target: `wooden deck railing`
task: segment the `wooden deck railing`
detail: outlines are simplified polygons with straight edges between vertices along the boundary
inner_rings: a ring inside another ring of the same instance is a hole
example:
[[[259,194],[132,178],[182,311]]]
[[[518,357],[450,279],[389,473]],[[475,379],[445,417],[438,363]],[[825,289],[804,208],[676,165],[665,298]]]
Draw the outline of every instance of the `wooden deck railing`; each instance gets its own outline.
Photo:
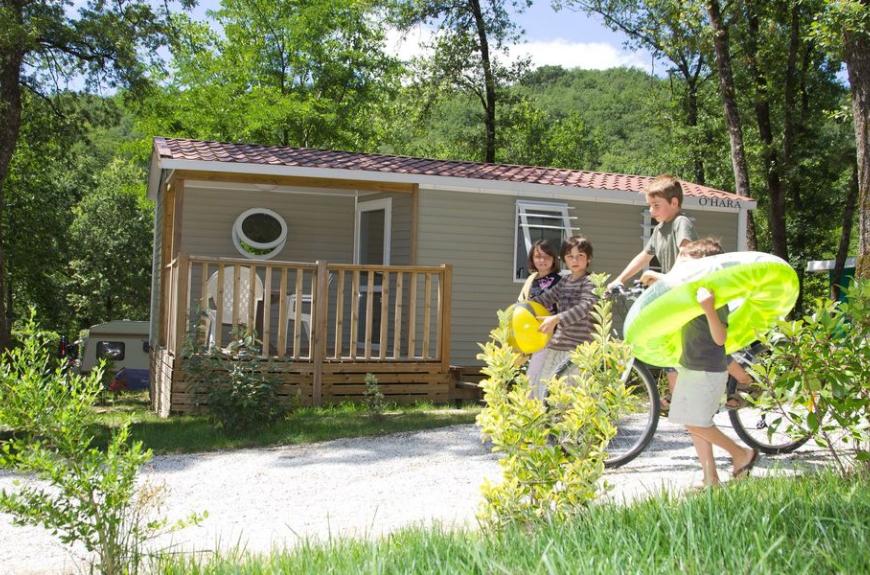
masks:
[[[234,334],[253,334],[265,359],[313,362],[315,374],[322,362],[442,362],[446,370],[449,360],[450,318],[452,270],[450,266],[387,266],[297,262],[265,261],[231,258],[213,258],[181,254],[163,269],[160,344],[179,357],[186,342],[196,343],[200,348],[226,345]]]

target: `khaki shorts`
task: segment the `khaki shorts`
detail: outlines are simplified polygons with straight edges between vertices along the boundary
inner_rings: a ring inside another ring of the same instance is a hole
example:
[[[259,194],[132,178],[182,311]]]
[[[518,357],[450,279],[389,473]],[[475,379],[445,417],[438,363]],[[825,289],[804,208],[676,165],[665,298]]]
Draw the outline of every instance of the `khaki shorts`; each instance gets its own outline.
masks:
[[[720,407],[722,398],[725,391],[728,376],[727,372],[707,372],[678,368],[676,385],[671,400],[668,418],[670,422],[697,427],[713,427],[713,417]]]

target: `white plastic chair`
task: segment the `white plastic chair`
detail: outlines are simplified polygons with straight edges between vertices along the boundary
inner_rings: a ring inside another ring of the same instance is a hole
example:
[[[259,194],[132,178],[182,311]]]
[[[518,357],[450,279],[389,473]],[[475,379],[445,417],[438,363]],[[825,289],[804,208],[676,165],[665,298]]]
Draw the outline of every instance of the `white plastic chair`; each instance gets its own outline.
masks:
[[[209,307],[207,311],[209,319],[209,330],[208,343],[209,347],[214,346],[215,341],[217,314],[217,305],[221,305],[221,325],[232,325],[232,320],[234,304],[234,294],[235,274],[239,273],[239,292],[238,296],[239,324],[246,325],[248,320],[248,312],[251,302],[251,271],[249,267],[225,266],[223,280],[223,294],[220,302],[218,302],[218,271],[214,272],[209,278],[207,284],[207,291],[209,302]],[[262,280],[257,275],[252,274],[255,281],[254,290],[254,309],[256,314],[257,304],[264,299],[264,288]]]
[[[302,323],[306,336],[310,342],[311,305],[313,301],[313,294],[302,294],[301,301],[297,302],[296,294],[291,294],[287,296],[287,319],[288,325],[287,334],[291,333],[290,328],[290,322],[296,320],[297,303],[302,306],[300,310],[299,318]],[[335,278],[335,274],[331,272],[328,275],[328,282],[326,291],[327,297],[330,288],[333,283]],[[308,304],[308,313],[304,313],[304,306]]]

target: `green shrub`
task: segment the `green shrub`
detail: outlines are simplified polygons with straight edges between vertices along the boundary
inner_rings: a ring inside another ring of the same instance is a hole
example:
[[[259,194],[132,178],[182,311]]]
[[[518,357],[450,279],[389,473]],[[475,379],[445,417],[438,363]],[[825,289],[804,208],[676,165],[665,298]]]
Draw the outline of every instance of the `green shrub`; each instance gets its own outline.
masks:
[[[136,573],[140,567],[143,543],[168,527],[164,521],[150,519],[161,498],[161,489],[150,485],[136,486],[137,470],[152,457],[150,450],[143,449],[141,442],[129,442],[129,422],[113,434],[104,451],[95,447],[91,433],[94,416],[93,406],[102,390],[100,366],[87,377],[64,373],[51,352],[44,332],[40,332],[32,316],[21,332],[20,345],[0,357],[0,424],[12,430],[12,438],[0,447],[0,465],[45,481],[47,487],[25,484],[15,491],[0,492],[0,510],[12,514],[14,523],[42,525],[67,544],[78,542],[99,557],[98,569],[104,573]]]
[[[483,433],[491,439],[494,451],[505,453],[499,461],[504,478],[500,484],[484,483],[483,490],[485,502],[480,515],[483,522],[494,526],[566,518],[584,509],[597,495],[606,457],[605,447],[616,432],[614,423],[631,400],[620,378],[631,356],[629,346],[611,337],[611,302],[602,297],[594,308],[593,314],[597,323],[593,341],[578,346],[571,358],[579,373],[568,377],[555,378],[547,383],[548,395],[544,403],[531,397],[528,377],[517,367],[518,353],[508,345],[507,316],[499,312],[499,325],[479,356],[486,364],[483,371],[487,378],[482,384],[487,405],[477,418]],[[593,277],[600,296],[606,276],[596,273]]]
[[[365,377],[365,386],[364,399],[367,411],[373,417],[377,418],[382,417],[385,406],[383,393],[381,392],[378,380],[375,374],[371,373],[367,373]]]
[[[829,449],[840,473],[846,473],[855,461],[870,462],[870,346],[870,280],[856,283],[848,292],[848,302],[839,304],[826,299],[817,299],[810,315],[794,321],[781,321],[762,340],[771,351],[750,369],[764,388],[764,392],[755,402],[761,407],[773,410],[779,414],[769,420],[770,429],[784,431],[795,437],[811,434],[818,444]]]
[[[215,349],[210,351],[190,354],[185,359],[195,391],[205,390],[207,400],[207,408],[215,423],[229,435],[239,435],[266,427],[287,412],[287,407],[280,404],[277,394],[278,382],[270,376],[259,358],[259,348],[252,334],[233,339],[226,351]]]

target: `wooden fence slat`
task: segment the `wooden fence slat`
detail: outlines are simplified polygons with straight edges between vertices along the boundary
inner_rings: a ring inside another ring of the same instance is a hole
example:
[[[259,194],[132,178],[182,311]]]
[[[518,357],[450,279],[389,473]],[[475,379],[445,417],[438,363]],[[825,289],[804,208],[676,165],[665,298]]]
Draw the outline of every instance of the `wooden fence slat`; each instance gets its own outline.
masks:
[[[262,357],[269,357],[271,354],[271,306],[272,284],[272,266],[267,265],[265,270],[264,279],[263,327],[263,342]]]
[[[417,357],[416,354],[416,308],[418,275],[417,272],[411,272],[410,277],[409,302],[408,325],[408,357],[413,358]]]
[[[443,371],[448,372],[450,365],[451,318],[452,308],[452,273],[453,269],[451,265],[447,264],[442,266],[443,271],[442,273],[443,283],[441,290],[443,297],[444,303],[441,317],[438,319],[441,324],[441,339],[440,358]]]
[[[379,343],[379,359],[384,360],[386,356],[388,344],[387,343],[389,303],[389,299],[390,291],[389,287],[390,283],[390,272],[386,271],[382,274],[381,291],[380,326]]]
[[[241,271],[242,268],[238,266],[232,266],[233,271],[232,314],[232,333],[233,337],[237,336],[240,316],[240,311],[241,291],[240,287]]]
[[[349,339],[350,347],[350,359],[355,359],[357,354],[358,338],[359,293],[360,275],[359,270],[354,270],[352,274],[351,299],[351,314],[350,335]]]
[[[425,273],[424,302],[423,332],[422,353],[422,357],[425,359],[431,357],[429,353],[431,320],[431,300],[432,278],[432,273]]]
[[[282,266],[281,271],[279,299],[279,320],[278,327],[277,354],[280,359],[286,355],[287,336],[287,295],[288,269]]]
[[[394,318],[394,329],[393,352],[393,357],[398,360],[401,356],[401,331],[403,315],[403,282],[404,272],[396,272],[396,279],[395,309]]]
[[[208,347],[209,318],[208,314],[209,308],[209,297],[207,292],[208,278],[208,273],[209,267],[208,262],[201,262],[201,272],[200,315],[200,321],[203,334],[202,347]]]
[[[249,275],[249,283],[248,306],[246,317],[247,334],[255,334],[256,318],[256,290],[258,277],[256,271],[256,266],[252,264],[248,267]]]
[[[311,357],[314,366],[312,388],[312,400],[315,405],[321,405],[322,401],[323,377],[323,369],[327,343],[327,315],[328,309],[329,281],[328,270],[326,262],[318,261],[315,282],[312,286],[312,330]]]
[[[224,281],[225,268],[224,264],[219,264],[218,269],[216,296],[216,307],[214,333],[215,338],[214,345],[221,349],[222,346],[222,339],[223,311]]]
[[[343,318],[345,271],[340,269],[338,273],[337,284],[336,307],[335,340],[334,355],[335,358],[340,358],[343,351]]]
[[[366,310],[364,344],[364,359],[371,359],[373,316],[374,284],[375,272],[369,270],[367,274]]]
[[[303,286],[304,270],[296,269],[295,296],[295,314],[293,318],[294,327],[293,332],[293,357],[298,360],[300,358],[301,346],[301,337],[300,324],[302,323],[303,295]],[[313,312],[314,303],[312,302],[311,306]],[[309,348],[311,347],[309,340]]]

